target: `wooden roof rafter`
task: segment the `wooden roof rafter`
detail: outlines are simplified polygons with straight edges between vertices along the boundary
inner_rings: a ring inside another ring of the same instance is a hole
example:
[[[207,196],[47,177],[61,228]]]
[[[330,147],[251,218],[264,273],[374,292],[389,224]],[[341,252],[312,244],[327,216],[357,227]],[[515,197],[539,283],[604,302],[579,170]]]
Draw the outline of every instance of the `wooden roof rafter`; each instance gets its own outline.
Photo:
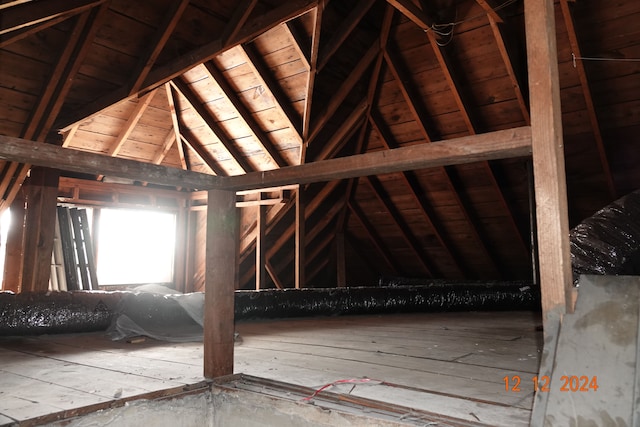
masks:
[[[149,43],[150,48],[145,55],[140,56],[135,70],[133,71],[130,85],[129,96],[138,92],[157,59],[177,25],[190,0],[179,0],[171,3],[152,39]]]
[[[241,101],[234,90],[224,76],[212,62],[208,61],[204,65],[209,75],[221,89],[227,98],[232,104],[238,114],[249,128],[264,150],[271,158],[274,164],[280,167],[289,165],[265,133],[261,128],[245,105]]]
[[[439,221],[434,209],[429,203],[424,196],[424,192],[410,171],[400,173],[404,183],[426,221],[427,225],[433,232],[436,239],[455,267],[459,270],[462,275],[468,278],[470,277],[470,273],[461,260],[460,256],[454,250],[453,245],[448,238],[440,221]],[[398,147],[392,136],[383,125],[382,120],[375,112],[371,112],[370,119],[371,124],[380,137],[383,145],[387,149],[393,149]]]
[[[145,111],[153,99],[158,89],[152,90],[154,91],[149,92],[141,97],[133,111],[120,131],[114,142],[110,147],[106,154],[113,157],[117,156],[124,145],[135,128],[138,122],[142,117]],[[97,180],[101,180],[105,177],[99,174]]]
[[[617,191],[604,145],[604,141],[594,103],[592,97],[586,70],[582,61],[574,59],[574,65],[578,75],[586,106],[588,116],[594,137],[599,159],[610,198],[613,200],[617,198]],[[572,52],[575,57],[581,57],[582,55],[570,8],[567,0],[560,0],[560,4],[564,21]]]
[[[517,102],[522,114],[523,119],[526,125],[530,125],[530,117],[529,106],[524,96],[522,88],[523,87],[520,79],[514,68],[511,55],[509,53],[507,46],[505,42],[505,38],[499,24],[503,23],[503,20],[498,12],[497,12],[488,4],[486,0],[475,0],[487,13],[487,17],[489,21],[496,44],[510,80],[513,87]]]
[[[181,134],[181,139],[200,159],[210,170],[218,176],[228,176],[227,172],[221,167],[217,161],[206,149],[193,133],[185,127],[182,127]]]
[[[318,57],[320,48],[322,24],[322,19],[325,5],[325,1],[320,1],[318,5],[315,9],[311,44],[308,61],[308,75],[306,85],[306,89],[305,104],[303,112],[303,119],[302,129],[303,145],[300,158],[300,164],[306,163],[306,152],[311,134],[312,127],[312,116],[313,96],[315,89],[315,83],[317,76]]]
[[[426,143],[432,143],[432,137],[429,130],[432,125],[426,123],[429,116],[419,101],[420,98],[412,86],[411,79],[406,71],[401,67],[400,60],[389,48],[384,51],[386,62],[394,77],[412,114],[412,116],[419,128]],[[499,271],[497,264],[490,254],[473,221],[467,208],[459,196],[450,176],[450,171],[445,167],[439,168],[452,195],[456,203],[470,228],[474,239],[477,243],[477,246],[492,266],[492,268],[495,272]]]
[[[176,89],[187,101],[218,139],[225,148],[231,157],[240,167],[245,172],[251,172],[256,170],[243,154],[237,149],[233,142],[222,128],[216,121],[212,114],[205,107],[202,102],[187,84],[180,78],[172,80],[172,83]]]
[[[388,194],[383,185],[377,177],[373,176],[361,178],[361,182],[366,182],[376,198],[388,214],[394,224],[400,231],[400,233],[407,246],[421,265],[428,277],[436,277],[439,273],[438,268],[426,257],[417,240],[414,234],[396,207],[391,202]]]
[[[77,18],[76,24],[69,36],[68,42],[57,62],[53,72],[49,79],[50,83],[46,85],[39,103],[30,118],[28,126],[24,129],[22,136],[27,139],[35,139],[43,142],[48,136],[54,121],[57,116],[70,89],[74,77],[79,70],[81,64],[85,57],[108,8],[108,3],[101,2],[98,7],[90,9]],[[7,175],[2,177],[2,186],[7,186],[6,191],[2,195],[2,203],[0,210],[3,210],[11,204],[26,177],[31,165],[26,163],[17,167],[11,176]]]
[[[316,7],[318,0],[291,0],[264,14],[248,20],[233,40],[224,45],[221,39],[217,39],[196,48],[163,65],[151,69],[145,81],[140,87],[140,92],[145,92],[164,84],[181,75],[198,64],[206,62],[212,59],[229,48],[248,41],[258,36],[264,32],[280,24],[303,14]],[[107,107],[130,97],[129,87],[126,85],[114,90],[66,116],[57,118],[55,128],[64,129],[77,122],[93,115]]]
[[[372,243],[375,248],[377,253],[381,256],[385,263],[394,274],[398,274],[399,270],[396,262],[386,248],[388,248],[381,239],[370,222],[367,219],[364,213],[354,200],[348,202],[348,207],[354,217],[362,226],[368,238]]]
[[[433,31],[426,31],[427,37],[441,69],[461,115],[470,135],[477,135],[476,125],[477,119],[473,118],[465,100],[467,97],[462,92],[460,80],[456,75],[444,47],[439,44]],[[482,168],[489,179],[501,206],[506,214],[520,248],[526,258],[530,255],[525,239],[515,221],[513,210],[505,198],[496,178],[489,162],[481,162]],[[471,203],[466,203],[465,210],[471,215],[470,218],[478,233],[484,241],[488,240],[487,234],[482,231],[481,222],[472,213]],[[455,171],[447,166],[447,170],[450,176],[455,175]],[[493,259],[497,259],[497,255],[493,255]],[[460,193],[459,187],[456,192]],[[463,183],[459,182],[458,187]],[[426,15],[428,20],[430,15]]]
[[[307,141],[307,145],[311,145],[329,119],[334,115],[337,110],[370,66],[372,62],[376,59],[380,50],[380,40],[376,39],[354,68],[336,91],[335,95],[317,118],[312,131]]]
[[[220,38],[222,45],[225,46],[238,35],[243,26],[244,26],[259,0],[242,0],[236,7],[231,18],[227,24]]]
[[[103,3],[108,0],[52,0],[54,1],[40,2],[13,3],[13,6],[2,8],[2,18],[0,21],[0,35],[6,34],[44,23],[51,20],[66,19],[70,17],[87,11]]]
[[[255,75],[261,83],[263,88],[275,99],[275,107],[287,121],[292,129],[294,130],[298,139],[302,144],[302,134],[301,118],[291,105],[287,97],[269,69],[266,65],[257,51],[251,44],[237,46],[239,50],[245,58]]]
[[[319,60],[317,66],[317,72],[320,72],[326,65],[334,54],[338,50],[371,8],[375,2],[375,0],[365,0],[357,2],[354,8],[343,21],[343,23],[338,30],[333,33],[331,37],[320,51]]]
[[[177,148],[180,161],[181,167],[184,170],[188,169],[181,137],[180,132],[179,122],[175,102],[176,98],[174,97],[173,88],[170,82],[166,82],[164,86],[167,98],[172,125],[172,129],[174,136],[175,143]]]

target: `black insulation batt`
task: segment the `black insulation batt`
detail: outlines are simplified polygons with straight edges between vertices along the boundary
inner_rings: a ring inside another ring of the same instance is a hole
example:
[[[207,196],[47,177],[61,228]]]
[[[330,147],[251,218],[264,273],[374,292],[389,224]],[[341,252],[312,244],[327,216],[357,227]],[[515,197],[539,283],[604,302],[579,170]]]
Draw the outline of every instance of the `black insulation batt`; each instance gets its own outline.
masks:
[[[539,289],[525,283],[501,283],[472,283],[413,285],[408,286],[323,288],[247,291],[235,291],[235,316],[237,320],[333,315],[452,311],[539,310]],[[181,330],[195,338],[200,335],[197,327],[201,327],[204,299],[201,294],[180,294],[164,295],[139,292],[88,292],[24,293],[20,294],[0,293],[0,335],[24,335],[97,331],[111,329],[126,319],[127,331],[144,335],[148,328],[154,338],[178,340]]]

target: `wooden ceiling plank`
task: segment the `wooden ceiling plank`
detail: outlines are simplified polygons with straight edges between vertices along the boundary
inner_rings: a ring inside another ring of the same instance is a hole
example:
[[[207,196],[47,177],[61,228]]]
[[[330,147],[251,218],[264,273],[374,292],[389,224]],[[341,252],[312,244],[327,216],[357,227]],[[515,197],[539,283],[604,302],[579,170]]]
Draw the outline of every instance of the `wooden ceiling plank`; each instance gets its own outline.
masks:
[[[410,194],[418,206],[426,221],[427,226],[433,231],[434,235],[454,266],[458,269],[462,276],[468,278],[472,277],[470,271],[465,267],[458,254],[454,253],[453,246],[443,230],[444,228],[437,216],[434,209],[423,196],[424,192],[418,185],[415,178],[408,171],[401,174],[402,180],[408,189]],[[387,149],[394,149],[398,147],[389,131],[383,127],[382,120],[376,113],[372,112],[370,116],[370,121],[373,127],[379,135],[383,146]]]
[[[300,30],[296,26],[296,21],[288,21],[282,24],[281,24],[288,36],[292,41],[293,46],[304,65],[307,70],[311,69],[310,68],[310,54],[311,48],[309,45],[300,33]],[[313,12],[315,15],[316,11]]]
[[[181,140],[200,158],[202,162],[206,164],[210,170],[218,176],[227,176],[227,173],[204,147],[197,138],[197,137],[190,132],[190,130],[183,128],[181,132]]]
[[[593,100],[585,67],[582,60],[574,61],[574,65],[578,75],[584,98],[589,119],[592,129],[600,162],[611,200],[617,199],[617,190],[613,178],[603,139],[599,122]],[[567,0],[560,0],[563,17],[572,52],[575,57],[582,57],[580,46],[575,29],[572,14]]]
[[[317,67],[317,72],[321,71],[331,58],[353,31],[373,5],[376,0],[364,0],[358,2],[354,8],[344,20],[338,31],[333,33],[331,38],[320,52],[320,60]]]
[[[179,78],[172,81],[175,86],[176,90],[180,92],[219,140],[231,156],[244,172],[252,172],[256,170],[243,154],[237,149],[233,142],[226,133],[216,121],[212,114],[206,108],[202,102],[192,90],[182,79]]]
[[[397,275],[399,270],[396,263],[392,258],[391,254],[388,252],[387,247],[381,239],[371,224],[366,218],[364,213],[354,200],[348,202],[348,206],[351,212],[364,229],[368,238],[372,243],[378,253],[392,272]]]
[[[235,91],[228,82],[224,76],[212,62],[210,61],[204,64],[211,78],[218,84],[229,101],[231,102],[238,114],[249,127],[256,138],[262,146],[265,152],[269,154],[275,164],[280,167],[289,165],[255,120],[245,105],[240,100]]]
[[[360,180],[360,182],[366,182],[376,198],[382,205],[395,225],[400,231],[402,237],[405,241],[411,251],[422,266],[427,276],[432,278],[439,274],[436,267],[425,256],[413,232],[391,201],[381,182],[374,176],[369,176]]]
[[[97,6],[105,2],[107,0],[51,0],[44,2],[34,2],[21,4],[4,10],[0,22],[0,35],[4,34],[27,27],[39,24],[48,20],[56,19],[63,16],[67,18],[76,14],[81,13]]]
[[[140,162],[128,159],[113,157],[61,147],[60,146],[0,135],[0,159],[82,173],[95,173],[141,181],[146,181],[163,185],[186,187],[194,189],[214,188],[216,180],[221,178],[210,175]]]
[[[273,76],[273,74],[265,64],[260,55],[252,45],[248,44],[238,46],[241,53],[245,56],[247,63],[268,93],[275,99],[276,108],[288,122],[290,126],[294,131],[302,144],[302,132],[301,117],[292,106],[290,101],[285,94],[279,84]]]
[[[254,8],[258,2],[258,0],[242,0],[236,7],[231,18],[227,24],[220,38],[223,46],[228,44],[229,41],[236,37],[245,24]]]
[[[180,20],[190,0],[173,1],[164,15],[163,20],[158,27],[155,34],[148,44],[150,48],[146,54],[140,56],[136,68],[132,74],[133,77],[130,84],[129,94],[131,95],[138,92],[149,73],[170,37]]]
[[[235,45],[246,42],[258,36],[264,32],[280,24],[305,13],[316,7],[318,0],[291,0],[266,13],[248,21],[236,37],[231,45],[224,45],[219,38],[190,51],[172,61],[152,69],[147,78],[140,88],[140,92],[146,92],[167,82],[184,73],[195,66],[211,59]],[[121,101],[129,96],[129,87],[125,85],[75,111],[68,116],[59,118],[56,123],[56,128],[64,129],[76,122],[84,119],[109,106]]]
[[[356,66],[345,79],[341,85],[336,91],[336,96],[332,97],[329,103],[318,117],[313,127],[313,129],[306,144],[311,145],[329,119],[332,117],[347,96],[362,77],[371,64],[377,57],[381,49],[379,39],[377,39],[370,47],[366,53],[362,57]]]
[[[167,97],[172,124],[172,129],[178,150],[181,166],[183,170],[188,170],[180,135],[179,121],[177,116],[177,112],[175,104],[175,99],[171,83],[167,81],[164,85]]]

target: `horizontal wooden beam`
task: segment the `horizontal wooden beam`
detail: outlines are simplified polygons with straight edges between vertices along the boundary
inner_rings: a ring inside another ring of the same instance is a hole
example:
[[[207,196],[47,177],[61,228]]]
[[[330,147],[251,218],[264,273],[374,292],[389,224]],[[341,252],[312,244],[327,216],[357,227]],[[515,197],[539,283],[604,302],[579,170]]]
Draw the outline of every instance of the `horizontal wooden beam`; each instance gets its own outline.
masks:
[[[125,178],[164,185],[195,189],[207,189],[221,186],[215,182],[218,178],[212,175],[189,171],[126,159],[107,156],[100,154],[86,152],[28,140],[0,135],[0,159],[74,172],[97,174]]]
[[[220,177],[213,182],[216,187],[229,190],[243,190],[292,184],[303,184],[412,170],[506,158],[527,156],[531,155],[531,128],[526,126],[517,128],[457,138],[445,141],[408,146],[396,149],[372,152],[300,165],[236,176]]]

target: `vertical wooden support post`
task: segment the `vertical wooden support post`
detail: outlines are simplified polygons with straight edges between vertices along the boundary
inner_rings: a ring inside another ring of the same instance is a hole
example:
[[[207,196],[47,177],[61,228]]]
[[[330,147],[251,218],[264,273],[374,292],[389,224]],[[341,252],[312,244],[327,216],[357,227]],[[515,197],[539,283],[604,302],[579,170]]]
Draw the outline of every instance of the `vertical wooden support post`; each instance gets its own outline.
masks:
[[[237,253],[236,248],[238,240],[237,214],[235,205],[236,201],[235,192],[222,190],[208,190],[208,198],[206,239],[205,305],[204,324],[204,376],[209,379],[226,375],[231,375],[233,371],[234,333],[234,297],[237,263]]]
[[[25,227],[24,221],[26,213],[25,206],[24,188],[17,192],[10,208],[10,224],[7,238],[3,279],[2,290],[18,293],[22,292],[22,268]]]
[[[572,278],[570,257],[568,215],[559,83],[557,56],[554,4],[553,0],[525,0],[525,17],[531,116],[533,165],[534,171],[540,278],[543,318],[546,324],[552,314],[561,314],[565,312],[572,292]]]
[[[25,185],[26,203],[26,209],[25,226],[28,231],[25,235],[22,268],[22,291],[47,291],[51,272],[51,260],[54,239],[59,175],[59,170],[37,167],[33,167],[28,181]]]
[[[264,289],[266,284],[266,253],[265,242],[266,220],[266,206],[260,204],[257,208],[257,224],[256,247],[256,263],[255,267],[256,281],[256,290]]]
[[[295,276],[294,281],[296,290],[305,286],[305,242],[306,238],[305,234],[305,208],[302,193],[302,186],[299,186],[296,192],[296,217],[295,240]]]
[[[186,206],[186,201],[179,201],[180,205],[176,214],[176,234],[174,258],[174,272],[173,277],[174,287],[177,291],[185,293],[189,291],[186,290],[186,271],[187,235],[188,211]]]
[[[345,242],[345,237],[344,232],[340,231],[335,235],[336,249],[336,260],[337,282],[337,287],[346,287],[346,265]]]

